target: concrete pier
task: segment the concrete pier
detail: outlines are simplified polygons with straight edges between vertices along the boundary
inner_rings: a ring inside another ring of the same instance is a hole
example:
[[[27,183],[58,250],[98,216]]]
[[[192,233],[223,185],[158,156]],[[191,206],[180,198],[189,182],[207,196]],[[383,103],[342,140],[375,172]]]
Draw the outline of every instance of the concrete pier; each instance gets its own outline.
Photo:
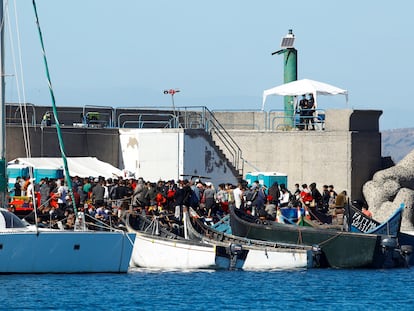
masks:
[[[288,186],[291,190],[295,183],[307,183],[316,182],[320,190],[323,184],[333,184],[337,192],[346,190],[353,199],[362,198],[362,185],[373,176],[375,172],[381,168],[381,134],[379,130],[379,118],[383,112],[374,110],[326,110],[324,130],[307,131],[291,130],[274,130],[278,126],[273,126],[272,122],[268,122],[268,130],[264,126],[266,122],[266,113],[260,112],[214,112],[215,117],[224,125],[229,133],[239,145],[243,153],[243,157],[246,161],[244,172],[259,170],[264,171],[276,171],[288,174]]]
[[[226,131],[240,148],[244,165],[243,173],[257,171],[276,171],[288,174],[288,186],[291,190],[295,184],[316,182],[319,189],[325,184],[333,184],[337,192],[346,190],[352,199],[362,198],[362,185],[372,178],[373,174],[381,168],[381,134],[379,130],[379,118],[383,112],[375,110],[325,110],[325,124],[317,124],[317,130],[298,130],[284,125],[282,112],[242,111],[213,111],[192,112],[190,107],[183,108],[177,107],[180,125],[188,130],[180,131],[186,145],[181,149],[183,154],[179,157],[185,168],[185,158],[190,158],[196,154],[200,158],[213,155],[214,163],[231,162],[235,157],[225,151],[229,140],[218,139],[217,133]],[[157,139],[156,135],[175,135],[177,128],[167,128],[174,123],[167,119],[170,112],[156,110],[151,114],[166,116],[165,126],[163,120],[153,121],[146,119],[152,112],[148,108],[144,110],[130,109],[117,110],[113,108],[101,109],[101,115],[108,116],[107,120],[100,120],[106,126],[98,127],[87,127],[79,126],[79,114],[88,110],[81,107],[66,107],[59,112],[64,124],[62,130],[67,156],[93,156],[122,169],[124,158],[120,139],[124,125],[138,124],[139,128],[131,126],[138,137],[149,128],[162,125],[162,131],[154,131],[154,139],[145,139],[145,148],[150,148],[161,141],[168,142],[174,141]],[[33,106],[28,120],[34,120],[30,126],[30,146],[32,157],[55,157],[60,155],[55,127],[40,127],[42,114],[50,108]],[[8,118],[6,144],[6,161],[19,157],[26,157],[21,126],[18,122],[10,122],[17,114],[13,108],[7,108]],[[211,165],[212,161],[199,160],[200,169],[191,164],[191,174],[207,174],[207,167],[217,167],[217,172],[223,171],[227,164]],[[223,126],[213,131],[209,129],[213,118]],[[203,120],[206,112],[213,114],[208,121]],[[207,129],[211,135],[211,141],[205,138]],[[193,151],[198,148],[204,149],[206,154]],[[162,153],[162,147],[158,144],[156,150]],[[203,129],[198,133],[187,129]],[[198,134],[203,140],[193,139]],[[137,157],[137,168],[141,167]],[[225,168],[226,173],[233,169]],[[180,169],[177,174],[186,172]],[[165,145],[166,153],[169,147]],[[212,143],[218,147],[217,151]]]

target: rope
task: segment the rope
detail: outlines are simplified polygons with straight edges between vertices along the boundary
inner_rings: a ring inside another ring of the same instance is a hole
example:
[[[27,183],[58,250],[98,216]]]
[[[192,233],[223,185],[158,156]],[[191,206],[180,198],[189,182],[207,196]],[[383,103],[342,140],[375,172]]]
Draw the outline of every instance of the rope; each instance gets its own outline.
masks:
[[[18,75],[16,74],[14,75],[17,88],[17,93],[20,110],[20,114],[22,125],[24,144],[25,149],[27,157],[31,157],[30,142],[30,134],[28,126],[28,116],[25,95],[24,80],[23,75],[21,49],[20,33],[18,23],[18,19],[16,5],[16,1],[14,1],[15,25],[17,40],[17,44],[19,60],[20,74]],[[13,29],[10,24],[10,18],[8,18],[9,32],[11,52],[11,55],[13,62],[14,73],[15,71],[17,74],[17,63],[15,55],[13,37],[11,29]],[[23,102],[21,99],[21,91],[23,95]],[[7,9],[7,16],[9,16],[9,12]],[[21,79],[21,84],[20,86],[19,76]],[[6,9],[8,6],[6,3]]]
[[[297,244],[302,244],[303,242],[302,232],[300,228],[298,226],[298,237]]]
[[[317,245],[321,246],[327,244],[327,243],[343,234],[343,232],[337,232],[339,233],[335,235],[322,242]]]

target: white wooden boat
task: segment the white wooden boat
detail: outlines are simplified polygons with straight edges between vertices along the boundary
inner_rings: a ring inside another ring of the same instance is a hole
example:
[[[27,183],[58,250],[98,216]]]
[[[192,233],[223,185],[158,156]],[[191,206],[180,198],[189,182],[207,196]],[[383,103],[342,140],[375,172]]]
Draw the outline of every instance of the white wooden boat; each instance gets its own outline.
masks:
[[[186,270],[193,269],[216,269],[215,254],[215,248],[210,245],[194,242],[190,240],[174,240],[146,234],[137,231],[130,263],[130,267],[140,267],[160,269],[182,269]]]
[[[226,233],[218,231],[207,225],[193,212],[191,218],[186,211],[184,214],[185,218],[188,222],[186,226],[190,237],[201,240],[216,247],[217,256],[216,260],[219,267],[226,269],[261,270],[295,269],[302,268],[311,268],[318,265],[318,248],[314,247],[289,244],[260,241],[239,237]]]
[[[138,267],[160,269],[213,269],[217,268],[215,247],[201,242],[187,239],[161,228],[157,218],[150,220],[140,215],[131,215],[127,216],[127,225],[128,231],[136,234],[135,240],[130,262],[130,267]],[[134,218],[133,225],[131,219]]]

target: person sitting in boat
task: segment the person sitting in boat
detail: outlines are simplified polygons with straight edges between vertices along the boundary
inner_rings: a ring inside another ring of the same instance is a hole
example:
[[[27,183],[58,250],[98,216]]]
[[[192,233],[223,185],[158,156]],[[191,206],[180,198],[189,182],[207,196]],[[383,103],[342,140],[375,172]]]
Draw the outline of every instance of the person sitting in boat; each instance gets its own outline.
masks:
[[[50,188],[49,184],[48,183],[48,179],[44,178],[43,177],[40,181],[39,186],[40,200],[40,204],[44,206],[46,206],[49,204]]]
[[[216,194],[216,201],[218,205],[219,209],[220,212],[224,214],[228,214],[228,193],[226,190],[226,188],[224,183],[222,183],[218,185],[218,190]]]
[[[239,209],[242,208],[243,204],[244,190],[243,184],[239,182],[237,186],[233,191],[234,204],[235,208]]]
[[[225,186],[225,190],[227,191],[228,208],[229,207],[233,205],[234,205],[234,195],[233,191],[235,187],[231,183],[227,183]]]
[[[347,193],[345,190],[338,194],[335,200],[335,208],[338,209],[342,209],[344,208],[346,203],[347,203]]]
[[[366,216],[370,218],[374,217],[373,216],[372,212],[368,210],[368,207],[365,203],[362,207],[362,213]]]
[[[14,185],[14,196],[21,196],[21,178],[20,176],[16,178],[16,181]]]
[[[310,203],[312,202],[313,198],[311,193],[309,189],[307,184],[302,184],[302,189],[300,193],[300,200],[304,208],[305,207],[310,207]]]
[[[342,224],[344,211],[345,207],[345,204],[347,204],[347,193],[345,190],[338,194],[335,200],[335,204],[333,214],[333,216],[337,218],[336,219],[337,224]]]
[[[254,209],[257,213],[258,217],[259,216],[265,217],[263,216],[266,215],[265,208],[265,204],[267,200],[266,187],[265,185],[262,186],[258,185],[260,186],[256,186],[257,195],[256,196],[252,203]]]
[[[66,207],[66,203],[67,189],[62,180],[58,179],[56,182],[57,190],[55,197],[57,197],[57,202],[62,213],[63,213]]]
[[[179,181],[174,197],[175,206],[174,215],[177,221],[181,221],[182,219],[184,206],[189,207],[190,206],[190,202],[191,196],[193,192],[187,179],[184,179]]]
[[[330,194],[330,196],[334,198],[335,200],[337,195],[337,194],[335,190],[334,191],[334,187],[333,185],[329,185],[328,188],[328,190]]]
[[[95,218],[105,223],[107,223],[109,220],[110,216],[110,212],[103,206],[101,206],[97,208],[94,217],[95,215]],[[101,226],[98,222],[98,227],[102,229],[102,223]]]
[[[253,202],[255,199],[257,195],[257,187],[256,183],[253,183],[251,187],[246,189],[243,194],[244,208],[246,212],[253,215],[254,216],[256,212],[254,208],[253,207]]]
[[[268,190],[268,195],[271,196],[271,201],[270,203],[277,205],[278,205],[279,201],[278,203],[279,198],[281,195],[279,188],[279,186],[278,182],[274,182],[270,187]]]
[[[95,178],[94,181],[94,185],[91,191],[91,197],[92,201],[96,208],[98,208],[104,205],[104,199],[105,189],[102,184],[102,179],[98,178]]]
[[[315,182],[314,182],[309,185],[309,189],[311,193],[313,200],[313,206],[310,207],[317,209],[315,210],[322,210],[322,196],[319,190],[318,190]]]
[[[323,185],[322,200],[322,212],[326,213],[330,210],[329,209],[330,193],[328,189],[328,185]]]
[[[216,192],[214,187],[212,183],[211,182],[207,182],[205,183],[206,187],[203,193],[203,194],[205,201],[205,208],[207,212],[207,216],[210,217],[215,215],[217,210],[216,205]]]
[[[267,219],[270,220],[274,221],[276,218],[277,211],[277,207],[274,203],[268,202],[267,203],[265,206],[265,210],[267,215]]]
[[[290,195],[289,191],[285,188],[284,187],[281,191],[281,194],[279,198],[279,207],[287,207],[290,201]]]
[[[145,208],[146,203],[147,189],[144,182],[143,178],[139,178],[135,187],[133,194],[132,200],[132,204],[134,208],[139,207]]]

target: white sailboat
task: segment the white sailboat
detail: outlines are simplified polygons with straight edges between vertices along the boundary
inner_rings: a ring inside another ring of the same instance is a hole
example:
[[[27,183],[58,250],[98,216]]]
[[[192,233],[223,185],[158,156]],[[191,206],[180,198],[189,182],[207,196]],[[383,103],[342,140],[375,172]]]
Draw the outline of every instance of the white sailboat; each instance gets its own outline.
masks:
[[[5,209],[0,209],[0,273],[114,273],[126,273],[128,269],[133,246],[134,234],[126,233],[120,230],[104,231],[89,231],[85,229],[72,231],[66,230],[51,230],[41,229],[36,226],[28,226],[16,216]],[[4,68],[3,27],[8,23],[4,22],[4,11],[3,0],[0,0],[1,41],[0,56],[1,69],[0,86],[1,103],[0,118],[1,125],[0,144],[1,155],[0,162],[0,195],[1,202],[5,207],[7,186],[6,176],[5,143],[5,121]],[[69,177],[68,171],[65,176]]]

